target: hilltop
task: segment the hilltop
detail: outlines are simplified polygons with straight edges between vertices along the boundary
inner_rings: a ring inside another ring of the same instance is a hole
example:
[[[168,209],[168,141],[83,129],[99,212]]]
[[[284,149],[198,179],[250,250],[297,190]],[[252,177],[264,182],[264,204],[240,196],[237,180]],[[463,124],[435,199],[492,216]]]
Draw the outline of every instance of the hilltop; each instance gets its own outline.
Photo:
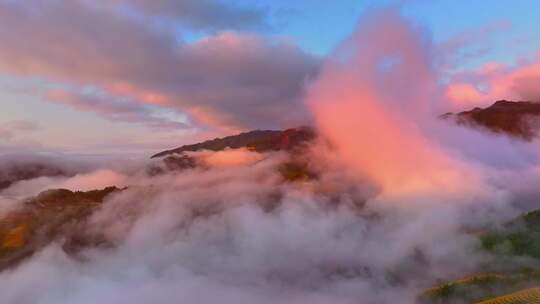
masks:
[[[446,119],[454,119],[458,124],[476,128],[481,128],[496,133],[505,134],[528,141],[533,139],[537,134],[539,124],[538,119],[540,115],[540,103],[529,101],[515,101],[499,100],[490,106],[485,108],[481,108],[477,107],[471,110],[455,113],[448,113],[441,116]]]

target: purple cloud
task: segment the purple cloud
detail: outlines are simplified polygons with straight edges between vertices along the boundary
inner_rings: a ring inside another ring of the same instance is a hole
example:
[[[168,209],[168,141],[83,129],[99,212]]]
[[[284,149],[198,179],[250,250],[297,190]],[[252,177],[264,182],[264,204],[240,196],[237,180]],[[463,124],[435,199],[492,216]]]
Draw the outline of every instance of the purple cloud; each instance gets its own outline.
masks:
[[[134,0],[128,1],[122,0],[118,0],[119,3],[137,10],[142,14],[153,17],[162,17],[169,18],[170,21],[198,30],[216,31],[225,29],[228,30],[269,30],[271,26],[268,22],[268,11],[262,8],[244,7],[218,0]]]
[[[157,116],[152,107],[137,103],[130,100],[121,99],[101,93],[74,92],[66,90],[50,90],[47,94],[48,100],[58,103],[68,105],[82,112],[89,112],[97,114],[111,121],[117,121],[133,123],[141,123],[153,128],[167,130],[185,129],[188,126],[184,123]]]
[[[27,132],[34,131],[39,129],[39,125],[35,122],[23,120],[18,120],[14,121],[11,121],[3,123],[0,123],[0,140],[10,140],[16,136],[17,134]]]
[[[0,72],[26,76],[37,76],[69,86],[92,86],[117,98],[130,99],[133,104],[145,103],[189,115],[193,125],[223,128],[273,128],[305,123],[309,117],[301,100],[304,84],[318,72],[320,59],[304,52],[289,41],[277,39],[264,39],[256,35],[234,32],[222,32],[190,44],[179,42],[173,33],[168,30],[158,31],[134,18],[105,7],[88,5],[82,1],[52,1],[0,2]],[[94,111],[107,116],[110,109]],[[118,87],[129,88],[119,92]],[[96,104],[105,106],[106,101]]]

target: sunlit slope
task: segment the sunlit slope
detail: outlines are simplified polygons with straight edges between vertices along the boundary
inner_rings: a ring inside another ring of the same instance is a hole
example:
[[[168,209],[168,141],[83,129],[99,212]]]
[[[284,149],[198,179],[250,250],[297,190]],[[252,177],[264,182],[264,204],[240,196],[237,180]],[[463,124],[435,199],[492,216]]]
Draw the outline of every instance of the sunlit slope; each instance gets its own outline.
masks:
[[[0,271],[15,266],[20,262],[54,241],[62,240],[64,250],[76,252],[80,247],[104,245],[105,240],[98,235],[92,235],[82,228],[85,222],[96,209],[100,208],[106,196],[122,190],[115,187],[110,187],[105,189],[85,192],[74,192],[64,189],[48,190],[35,197],[23,202],[20,207],[0,219]]]
[[[525,214],[509,222],[488,229],[479,235],[479,246],[478,250],[488,254],[491,258],[481,265],[482,272],[470,275],[464,278],[444,283],[431,288],[422,293],[420,297],[423,303],[474,303],[488,299],[494,299],[514,292],[540,286],[540,209]],[[494,302],[492,303],[540,303],[540,302]]]
[[[526,268],[507,273],[481,273],[450,282],[445,283],[426,290],[421,296],[422,303],[472,303],[491,298],[500,296],[523,289],[536,286],[540,286],[540,269],[534,269]]]
[[[535,304],[540,303],[540,287],[535,287],[537,288],[532,288],[523,290],[513,293],[495,298],[479,302],[476,304]]]

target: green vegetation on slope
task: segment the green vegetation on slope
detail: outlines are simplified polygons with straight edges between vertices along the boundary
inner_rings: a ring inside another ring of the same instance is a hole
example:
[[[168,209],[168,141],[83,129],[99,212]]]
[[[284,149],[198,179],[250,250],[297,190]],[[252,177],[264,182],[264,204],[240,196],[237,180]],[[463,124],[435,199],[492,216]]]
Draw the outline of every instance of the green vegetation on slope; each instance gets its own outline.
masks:
[[[423,303],[472,303],[498,297],[505,300],[504,295],[527,288],[540,286],[540,238],[540,209],[525,214],[503,225],[484,232],[479,236],[480,250],[492,254],[494,261],[484,267],[488,269],[505,269],[504,271],[476,274],[463,279],[445,283],[427,290],[420,297]],[[518,260],[527,261],[524,266]],[[540,303],[540,302],[514,302],[518,303]],[[499,302],[503,303],[515,303],[513,302]]]
[[[510,256],[526,256],[536,258],[540,258],[540,209],[526,214],[500,228],[495,229],[481,236],[481,242],[483,249],[488,251],[497,255]]]

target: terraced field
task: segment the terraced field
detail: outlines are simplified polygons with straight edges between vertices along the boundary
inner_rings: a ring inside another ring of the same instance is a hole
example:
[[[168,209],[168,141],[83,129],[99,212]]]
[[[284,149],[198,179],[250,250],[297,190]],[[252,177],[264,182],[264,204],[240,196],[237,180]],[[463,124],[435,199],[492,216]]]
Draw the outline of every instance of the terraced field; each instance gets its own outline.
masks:
[[[509,222],[491,228],[478,235],[480,245],[478,249],[493,256],[491,260],[482,265],[483,272],[477,273],[464,278],[443,283],[426,290],[420,295],[421,303],[526,303],[540,303],[540,289],[535,288],[540,285],[540,210],[523,214],[523,215]],[[523,261],[527,261],[524,265]]]
[[[540,287],[518,291],[514,293],[483,301],[476,304],[535,304],[540,303]]]
[[[540,270],[528,268],[524,268],[510,273],[481,273],[457,280],[445,283],[431,288],[425,291],[420,297],[422,303],[474,303],[486,299],[492,298],[527,288],[540,285]]]

